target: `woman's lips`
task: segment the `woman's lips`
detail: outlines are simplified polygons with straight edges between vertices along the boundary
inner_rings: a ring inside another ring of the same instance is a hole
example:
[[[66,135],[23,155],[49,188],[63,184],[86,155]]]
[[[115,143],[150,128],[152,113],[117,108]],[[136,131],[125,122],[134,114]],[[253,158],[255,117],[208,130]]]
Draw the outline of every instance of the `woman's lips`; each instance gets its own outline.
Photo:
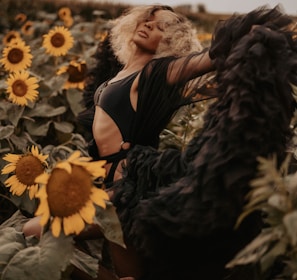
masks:
[[[148,38],[148,34],[144,31],[143,30],[139,30],[138,32],[139,36],[146,38]]]

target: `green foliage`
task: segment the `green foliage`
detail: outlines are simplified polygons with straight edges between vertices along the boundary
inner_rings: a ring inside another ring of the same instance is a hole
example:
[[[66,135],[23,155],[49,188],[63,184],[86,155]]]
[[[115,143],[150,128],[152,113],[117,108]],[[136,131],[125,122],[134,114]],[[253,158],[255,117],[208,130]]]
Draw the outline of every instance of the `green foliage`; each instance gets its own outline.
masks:
[[[57,75],[57,71],[72,60],[85,61],[88,67],[92,67],[95,61],[93,56],[99,43],[97,38],[106,28],[106,19],[95,18],[93,22],[87,21],[79,15],[74,15],[74,23],[69,29],[75,41],[73,48],[63,57],[53,57],[47,54],[42,46],[43,35],[47,34],[52,27],[63,24],[58,17],[58,2],[46,1],[5,1],[3,8],[9,11],[1,21],[0,25],[5,31],[0,36],[1,42],[7,32],[11,30],[17,31],[21,34],[23,39],[30,47],[33,58],[30,70],[30,75],[38,78],[38,88],[39,96],[36,102],[31,102],[26,106],[22,106],[11,103],[7,98],[5,81],[10,74],[0,65],[0,169],[8,163],[1,158],[7,153],[21,154],[33,145],[37,146],[41,153],[48,155],[48,163],[50,167],[62,159],[66,159],[74,150],[79,150],[83,155],[87,155],[87,144],[84,136],[87,131],[77,123],[76,117],[84,108],[82,101],[82,90],[77,88],[64,89],[64,85],[68,78],[68,73]],[[62,234],[57,238],[53,237],[48,227],[44,228],[40,240],[30,237],[25,238],[20,230],[27,220],[20,214],[23,218],[19,219],[14,215],[19,213],[18,209],[30,217],[34,216],[38,203],[37,199],[30,199],[27,192],[20,196],[9,195],[7,188],[1,183],[0,188],[1,195],[0,206],[1,217],[0,232],[0,279],[42,279],[46,280],[59,279],[68,279],[74,265],[92,277],[96,277],[98,270],[98,259],[76,249],[73,235],[67,237]],[[96,213],[95,224],[99,224],[105,238],[121,246],[125,246],[123,239],[121,227],[114,207],[108,203],[106,210],[96,206]],[[26,13],[27,19],[34,22],[34,33],[29,35],[23,34],[20,26],[15,22],[14,17],[19,13]],[[9,176],[1,174],[0,178],[3,183]],[[0,44],[1,53],[5,46]]]
[[[98,34],[105,31],[107,19],[114,18],[120,15],[127,5],[115,5],[108,2],[89,2],[84,4],[80,1],[42,0],[38,1],[24,0],[2,0],[0,15],[0,42],[9,30],[21,31],[21,26],[15,22],[15,16],[19,13],[26,13],[27,19],[34,22],[34,34],[22,36],[30,47],[33,58],[30,74],[38,78],[39,84],[39,99],[25,107],[13,104],[7,100],[5,83],[8,73],[0,66],[0,169],[7,163],[3,161],[2,156],[8,153],[23,153],[30,145],[37,145],[42,153],[49,155],[48,162],[53,165],[58,159],[64,159],[74,150],[79,150],[86,155],[87,144],[84,137],[87,132],[76,121],[76,117],[84,108],[82,104],[82,89],[62,89],[68,74],[56,76],[57,70],[73,59],[84,60],[90,69],[95,62],[94,56],[98,43]],[[259,176],[251,182],[251,191],[248,197],[249,201],[238,220],[239,224],[248,214],[260,209],[264,214],[265,229],[226,266],[230,268],[252,264],[259,265],[259,279],[265,279],[265,275],[279,262],[285,266],[279,279],[297,279],[297,252],[296,248],[297,238],[297,176],[294,159],[285,161],[279,170],[276,166],[276,159],[263,159],[259,158]],[[2,213],[0,221],[0,279],[42,279],[46,280],[68,279],[73,265],[95,278],[99,267],[97,259],[76,249],[73,236],[54,238],[47,227],[40,240],[30,237],[25,238],[15,226],[25,223],[11,220],[11,224],[4,223],[18,209],[33,215],[38,201],[30,200],[27,193],[19,197],[9,196],[5,186],[0,185],[0,209]],[[182,150],[203,125],[203,115],[210,101],[202,101],[181,109],[161,135],[160,150],[171,147]],[[75,45],[66,56],[57,58],[49,56],[41,46],[43,37],[54,25],[63,25],[57,14],[58,9],[64,6],[70,7],[73,14],[74,24],[69,28],[74,38]],[[105,238],[121,246],[125,246],[119,221],[115,209],[111,204],[107,204],[107,210],[97,207],[95,223],[100,226]],[[222,15],[208,15],[203,8],[198,14],[183,10],[180,6],[180,11],[187,14],[201,32],[211,32],[215,23]],[[297,158],[295,138],[294,137],[290,154]],[[0,175],[1,183],[8,177]],[[0,43],[0,53],[5,47]],[[296,120],[291,125],[295,127]],[[293,89],[297,96],[297,89]]]
[[[228,268],[232,268],[252,264],[259,264],[260,274],[259,279],[269,279],[264,277],[269,274],[275,266],[283,266],[282,272],[273,279],[297,279],[297,250],[296,252],[297,238],[297,173],[289,173],[290,167],[292,163],[291,152],[280,168],[277,168],[277,162],[276,158],[269,159],[259,158],[259,176],[251,181],[251,190],[248,196],[248,202],[245,207],[244,211],[238,220],[238,225],[248,215],[252,212],[259,210],[263,212],[263,220],[266,226],[258,236],[234,257],[227,265]]]
[[[30,238],[26,239],[21,232],[17,232],[13,227],[8,227],[0,230],[0,244],[4,244],[0,248],[0,264],[1,262],[0,271],[1,279],[41,279],[45,280],[54,279],[61,279],[62,271],[65,271],[70,262],[70,260],[74,252],[73,241],[71,237],[60,236],[58,239],[53,237],[49,232],[45,233],[37,244],[30,244]]]

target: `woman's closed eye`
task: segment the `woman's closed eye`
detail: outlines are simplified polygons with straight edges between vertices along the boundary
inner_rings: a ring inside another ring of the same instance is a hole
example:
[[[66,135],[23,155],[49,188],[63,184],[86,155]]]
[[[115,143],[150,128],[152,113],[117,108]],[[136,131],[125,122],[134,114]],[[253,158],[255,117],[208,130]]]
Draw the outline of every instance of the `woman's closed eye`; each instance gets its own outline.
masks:
[[[168,23],[164,21],[157,21],[150,19],[146,19],[145,22],[145,24],[149,25],[153,25],[157,27],[160,31],[164,32],[166,27],[168,26]]]
[[[165,31],[165,30],[168,25],[166,22],[162,21],[157,21],[156,24],[157,28],[161,31]]]

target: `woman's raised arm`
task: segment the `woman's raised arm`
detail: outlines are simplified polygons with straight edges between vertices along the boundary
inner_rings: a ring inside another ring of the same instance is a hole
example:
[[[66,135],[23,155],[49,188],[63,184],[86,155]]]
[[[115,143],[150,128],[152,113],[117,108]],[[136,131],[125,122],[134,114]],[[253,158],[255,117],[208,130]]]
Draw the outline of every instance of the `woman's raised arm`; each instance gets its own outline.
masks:
[[[203,50],[205,51],[193,53],[187,56],[179,58],[171,62],[168,68],[167,76],[167,80],[168,84],[174,84],[183,83],[193,79],[201,76],[215,70],[215,68],[212,62],[207,49]]]

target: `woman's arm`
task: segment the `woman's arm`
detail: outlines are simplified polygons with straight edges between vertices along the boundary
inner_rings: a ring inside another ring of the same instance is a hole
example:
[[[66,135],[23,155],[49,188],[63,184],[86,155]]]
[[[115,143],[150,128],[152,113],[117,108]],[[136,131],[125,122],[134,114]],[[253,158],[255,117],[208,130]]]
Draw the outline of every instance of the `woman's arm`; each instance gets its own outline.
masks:
[[[184,83],[188,81],[201,76],[215,70],[215,68],[209,55],[208,49],[206,49],[199,53],[194,53],[184,57],[179,58],[171,62],[168,68],[167,76],[167,80],[168,84],[173,84]]]

